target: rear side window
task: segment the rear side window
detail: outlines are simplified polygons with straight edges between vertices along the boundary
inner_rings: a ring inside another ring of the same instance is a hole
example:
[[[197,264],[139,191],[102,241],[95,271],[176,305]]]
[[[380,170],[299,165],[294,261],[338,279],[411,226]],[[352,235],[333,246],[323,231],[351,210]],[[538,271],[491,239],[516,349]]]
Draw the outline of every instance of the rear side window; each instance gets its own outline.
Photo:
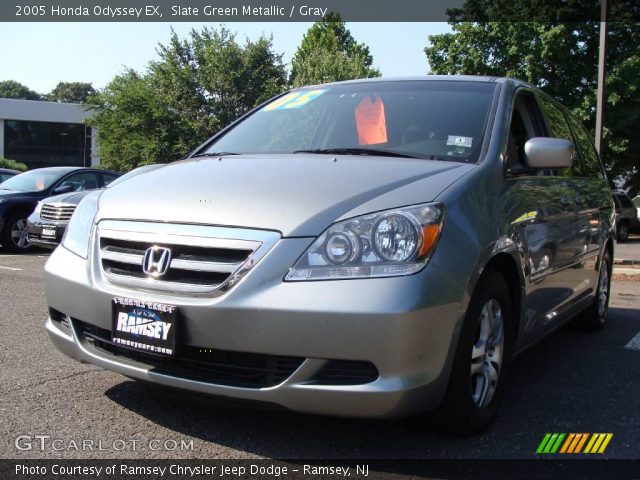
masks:
[[[635,208],[631,200],[628,196],[624,195],[615,195],[616,198],[620,204],[623,208]]]
[[[591,177],[598,177],[602,178],[603,174],[599,158],[591,138],[585,127],[576,119],[572,116],[569,116],[577,141],[577,146],[580,154],[581,170],[583,175]]]
[[[111,183],[119,177],[116,175],[111,174],[107,173],[102,173],[101,175],[103,182],[103,186],[105,187],[109,185]]]

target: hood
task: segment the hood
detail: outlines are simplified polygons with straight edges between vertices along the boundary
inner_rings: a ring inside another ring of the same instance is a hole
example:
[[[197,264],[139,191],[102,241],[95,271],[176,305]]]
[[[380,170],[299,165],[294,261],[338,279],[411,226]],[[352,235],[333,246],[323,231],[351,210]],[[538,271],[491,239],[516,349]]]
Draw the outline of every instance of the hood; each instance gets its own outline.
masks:
[[[98,218],[232,226],[280,231],[283,236],[317,236],[337,219],[363,213],[361,206],[366,205],[373,211],[431,201],[448,186],[475,166],[461,163],[384,157],[297,154],[293,155],[254,155],[196,158],[173,163],[105,190],[101,197]]]
[[[85,197],[96,190],[87,190],[89,191],[71,192],[62,194],[49,197],[43,200],[43,203],[51,204],[60,203],[68,204],[72,205],[76,205]]]
[[[44,193],[41,192],[25,192],[12,190],[8,190],[0,188],[0,199],[27,199],[36,201],[40,199]]]

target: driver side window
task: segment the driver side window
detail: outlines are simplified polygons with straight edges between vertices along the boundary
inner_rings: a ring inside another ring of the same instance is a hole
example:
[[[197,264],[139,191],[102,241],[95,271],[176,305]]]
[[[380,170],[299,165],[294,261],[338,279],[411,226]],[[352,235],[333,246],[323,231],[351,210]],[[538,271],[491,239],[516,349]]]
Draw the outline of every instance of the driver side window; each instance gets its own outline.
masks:
[[[527,93],[522,93],[515,99],[513,110],[508,139],[506,162],[506,171],[514,173],[527,170],[526,163],[524,146],[529,139],[537,136],[534,113],[532,113],[533,97]]]
[[[73,174],[66,179],[57,186],[55,190],[64,190],[70,192],[82,191],[95,189],[99,187],[98,180],[96,174],[92,172],[82,172]]]

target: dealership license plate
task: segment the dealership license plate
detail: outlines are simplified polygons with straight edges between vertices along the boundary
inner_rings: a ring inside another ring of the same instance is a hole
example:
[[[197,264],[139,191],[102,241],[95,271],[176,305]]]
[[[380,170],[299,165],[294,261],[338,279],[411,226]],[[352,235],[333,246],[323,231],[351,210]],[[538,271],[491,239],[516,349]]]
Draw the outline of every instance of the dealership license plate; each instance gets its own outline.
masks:
[[[176,321],[178,317],[177,307],[155,302],[143,301],[119,297],[114,297],[112,301],[113,320],[112,327],[112,343],[123,347],[156,354],[171,355],[175,354],[176,334]]]
[[[41,232],[41,236],[43,237],[52,238],[56,239],[57,230],[55,226],[43,226]]]

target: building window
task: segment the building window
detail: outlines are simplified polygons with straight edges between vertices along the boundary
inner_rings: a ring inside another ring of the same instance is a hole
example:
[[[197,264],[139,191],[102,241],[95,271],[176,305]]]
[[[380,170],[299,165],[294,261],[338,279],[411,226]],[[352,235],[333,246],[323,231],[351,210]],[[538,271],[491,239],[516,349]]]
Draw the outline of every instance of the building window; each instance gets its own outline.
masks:
[[[81,124],[5,120],[4,144],[4,156],[26,164],[30,169],[51,166],[84,166],[90,164],[91,152],[91,129]]]

